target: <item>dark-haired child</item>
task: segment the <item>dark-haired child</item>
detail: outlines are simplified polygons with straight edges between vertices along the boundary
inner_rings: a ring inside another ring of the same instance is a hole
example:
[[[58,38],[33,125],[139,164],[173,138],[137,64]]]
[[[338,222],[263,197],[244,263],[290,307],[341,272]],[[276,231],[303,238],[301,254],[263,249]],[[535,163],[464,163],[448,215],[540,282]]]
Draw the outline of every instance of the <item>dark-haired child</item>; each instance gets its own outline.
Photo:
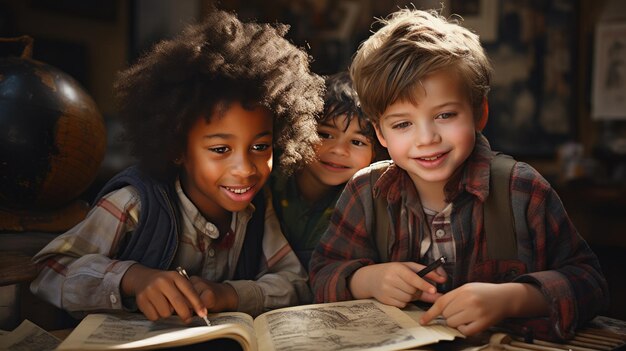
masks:
[[[573,226],[559,198],[548,182],[528,164],[518,162],[512,167],[509,189],[516,231],[516,255],[511,259],[493,259],[488,254],[482,205],[490,192],[490,166],[495,154],[480,132],[487,121],[487,93],[489,88],[491,68],[477,35],[433,12],[402,9],[383,21],[384,26],[361,45],[351,65],[351,73],[365,113],[372,119],[380,142],[386,147],[393,162],[373,165],[356,174],[346,187],[331,218],[330,226],[312,256],[310,270],[312,287],[317,302],[373,297],[384,303],[401,307],[417,299],[434,303],[421,320],[426,324],[438,315],[445,317],[447,324],[468,335],[477,333],[506,319],[508,326],[533,330],[535,337],[571,338],[577,328],[608,306],[607,286],[597,258]],[[380,196],[385,200],[389,231],[376,233],[377,215],[384,211],[375,212]],[[415,273],[442,255],[449,259],[443,270],[430,272],[423,280]],[[378,240],[383,234],[389,240]]]
[[[138,309],[151,321],[177,314],[183,321],[189,321],[194,312],[201,316],[214,312],[229,310],[246,312],[254,316],[267,310],[311,300],[306,273],[282,234],[267,191],[262,191],[272,168],[274,147],[281,152],[283,168],[314,158],[313,147],[318,141],[315,116],[322,108],[323,79],[309,72],[309,56],[283,38],[287,26],[239,22],[234,14],[213,10],[202,23],[189,27],[175,39],[161,42],[134,65],[120,74],[116,84],[122,119],[140,164],[120,173],[105,185],[86,219],[50,243],[35,258],[44,268],[30,287],[34,293],[57,306],[70,311]],[[180,266],[192,277],[188,280],[173,269]]]
[[[386,153],[377,140],[372,126],[361,110],[359,101],[348,72],[343,71],[326,78],[326,92],[324,100],[324,111],[319,118],[317,132],[322,142],[315,148],[316,158],[288,177],[280,169],[274,172],[271,178],[274,205],[285,236],[303,265],[307,269],[311,254],[328,225],[330,216],[345,184],[358,170],[367,166],[377,157],[385,157]]]

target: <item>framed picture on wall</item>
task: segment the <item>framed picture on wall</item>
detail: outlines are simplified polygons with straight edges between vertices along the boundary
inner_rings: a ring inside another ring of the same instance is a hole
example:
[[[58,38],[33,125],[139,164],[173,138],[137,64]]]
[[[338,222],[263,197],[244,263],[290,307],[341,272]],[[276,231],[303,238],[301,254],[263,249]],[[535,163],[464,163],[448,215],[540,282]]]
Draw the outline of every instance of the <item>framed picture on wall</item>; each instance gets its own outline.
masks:
[[[592,114],[595,119],[609,120],[618,119],[626,119],[626,22],[618,23],[612,23],[600,23],[596,30],[594,56]]]

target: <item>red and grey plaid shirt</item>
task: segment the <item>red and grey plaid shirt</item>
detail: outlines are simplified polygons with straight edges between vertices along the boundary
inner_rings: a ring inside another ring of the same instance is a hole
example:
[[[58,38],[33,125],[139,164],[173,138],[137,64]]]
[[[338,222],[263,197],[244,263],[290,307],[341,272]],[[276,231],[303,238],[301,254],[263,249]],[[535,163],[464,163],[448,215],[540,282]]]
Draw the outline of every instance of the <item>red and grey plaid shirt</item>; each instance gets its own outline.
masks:
[[[449,286],[453,289],[469,282],[516,282],[533,284],[540,289],[551,307],[549,318],[507,322],[512,325],[528,327],[535,332],[535,337],[553,338],[570,338],[578,326],[592,318],[608,306],[608,286],[601,272],[598,259],[578,233],[569,218],[557,194],[540,174],[526,163],[518,162],[513,170],[510,189],[516,225],[518,260],[492,260],[488,258],[483,225],[483,203],[489,192],[490,162],[494,155],[486,139],[478,133],[474,151],[456,177],[446,185],[446,199],[452,203],[451,228],[456,250],[456,258]],[[373,196],[386,196],[391,215],[390,222],[393,233],[389,239],[391,246],[390,261],[423,261],[420,252],[422,240],[431,233],[414,185],[405,171],[391,163],[374,184],[372,194],[371,167],[360,170],[347,185],[337,204],[329,227],[312,256],[310,267],[311,285],[317,302],[329,302],[353,299],[348,287],[348,280],[355,271],[364,266],[379,263],[375,240],[372,234],[375,224],[373,216]]]

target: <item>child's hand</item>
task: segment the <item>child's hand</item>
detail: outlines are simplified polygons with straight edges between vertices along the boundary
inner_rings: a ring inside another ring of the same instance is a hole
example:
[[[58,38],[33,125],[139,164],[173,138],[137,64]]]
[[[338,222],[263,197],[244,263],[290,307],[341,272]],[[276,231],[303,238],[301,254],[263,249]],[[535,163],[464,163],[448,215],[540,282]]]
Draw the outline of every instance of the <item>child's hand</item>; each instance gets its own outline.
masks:
[[[533,317],[548,314],[548,305],[539,289],[529,284],[515,283],[494,284],[473,282],[466,284],[438,298],[433,305],[421,318],[421,324],[426,324],[441,314],[446,320],[447,325],[456,328],[465,335],[472,335],[480,332],[509,317]]]
[[[207,310],[203,304],[198,294],[194,289],[192,283],[175,271],[165,271],[153,269],[137,264],[133,264],[122,278],[121,287],[123,293],[128,296],[135,296],[138,307],[148,319],[153,321],[171,316],[175,312],[186,323],[190,322],[193,316],[192,307],[199,316],[206,316]]]
[[[427,302],[432,302],[442,295],[436,292],[436,288],[425,279],[440,283],[445,282],[447,278],[443,269],[434,271],[427,274],[424,278],[420,278],[416,273],[425,267],[423,265],[412,262],[390,262],[388,263],[376,264],[363,267],[356,271],[349,283],[350,291],[355,298],[368,298],[372,297],[385,304],[403,308],[410,302],[418,299]]]
[[[190,279],[196,292],[200,295],[201,300],[209,311],[214,312],[227,311],[225,310],[233,311],[237,309],[238,305],[238,295],[232,286],[228,284],[211,282],[193,275]]]
[[[468,283],[440,297],[426,313],[422,317],[420,322],[424,325],[441,314],[446,320],[447,325],[456,328],[465,335],[473,335],[497,323],[506,316],[507,306],[511,301],[511,297],[504,294],[499,284],[481,283]]]

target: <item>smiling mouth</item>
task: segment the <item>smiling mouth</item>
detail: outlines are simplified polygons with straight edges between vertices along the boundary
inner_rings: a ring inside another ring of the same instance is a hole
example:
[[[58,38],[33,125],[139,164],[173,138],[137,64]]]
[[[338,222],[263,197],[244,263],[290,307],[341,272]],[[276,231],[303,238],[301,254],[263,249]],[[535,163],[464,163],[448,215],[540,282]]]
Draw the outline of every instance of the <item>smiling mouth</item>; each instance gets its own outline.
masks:
[[[416,159],[427,161],[434,161],[444,156],[447,153],[444,153],[433,156],[425,157],[419,157]]]
[[[348,169],[351,168],[343,165],[342,165],[329,162],[323,161],[319,161],[323,164],[330,167],[337,168]]]
[[[243,194],[252,189],[252,186],[247,187],[243,188],[233,188],[224,186],[225,189],[236,194]]]

